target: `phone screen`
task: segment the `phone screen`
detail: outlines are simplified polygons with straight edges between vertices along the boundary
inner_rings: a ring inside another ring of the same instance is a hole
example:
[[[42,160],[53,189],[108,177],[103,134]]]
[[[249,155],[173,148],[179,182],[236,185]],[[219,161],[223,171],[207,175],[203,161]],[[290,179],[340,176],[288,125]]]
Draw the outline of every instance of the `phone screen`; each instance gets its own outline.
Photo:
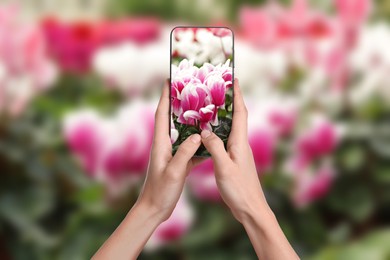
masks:
[[[170,73],[171,87],[170,91],[171,99],[171,112],[170,133],[174,155],[180,145],[186,138],[195,133],[201,133],[202,130],[208,130],[213,132],[222,139],[226,147],[227,140],[231,129],[233,110],[233,82],[234,76],[233,72],[234,62],[234,38],[233,33],[229,28],[221,27],[175,27],[171,33],[171,69]],[[194,156],[211,156],[202,144]]]

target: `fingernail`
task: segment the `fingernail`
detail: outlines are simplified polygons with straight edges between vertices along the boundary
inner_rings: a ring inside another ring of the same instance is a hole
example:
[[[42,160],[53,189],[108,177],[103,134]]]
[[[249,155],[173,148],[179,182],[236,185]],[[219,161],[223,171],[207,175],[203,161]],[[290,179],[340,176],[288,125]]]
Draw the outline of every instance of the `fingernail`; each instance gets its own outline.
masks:
[[[202,138],[206,138],[210,136],[211,134],[211,132],[207,130],[203,130],[201,133]]]
[[[199,134],[195,134],[190,137],[190,138],[192,142],[196,144],[200,142],[201,140],[201,138]]]

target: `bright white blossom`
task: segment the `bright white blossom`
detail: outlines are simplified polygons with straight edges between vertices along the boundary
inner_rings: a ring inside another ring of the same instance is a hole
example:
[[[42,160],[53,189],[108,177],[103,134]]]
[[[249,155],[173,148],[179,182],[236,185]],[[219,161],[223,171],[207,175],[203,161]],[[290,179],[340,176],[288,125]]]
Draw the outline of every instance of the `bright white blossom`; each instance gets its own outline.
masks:
[[[130,96],[144,94],[146,90],[157,86],[161,87],[161,83],[169,76],[169,46],[169,38],[162,36],[159,40],[142,44],[129,41],[117,45],[100,48],[93,57],[93,65],[94,69],[106,82],[110,86],[117,89],[126,96]],[[170,33],[162,31],[161,35],[167,35]]]
[[[355,86],[351,89],[350,94],[351,99],[354,105],[359,105],[376,95],[384,98],[385,103],[390,101],[390,89],[388,85],[390,78],[390,52],[389,48],[390,44],[390,28],[388,24],[382,23],[365,26],[361,34],[356,48],[352,53],[350,61],[350,66],[353,72],[359,79]]]

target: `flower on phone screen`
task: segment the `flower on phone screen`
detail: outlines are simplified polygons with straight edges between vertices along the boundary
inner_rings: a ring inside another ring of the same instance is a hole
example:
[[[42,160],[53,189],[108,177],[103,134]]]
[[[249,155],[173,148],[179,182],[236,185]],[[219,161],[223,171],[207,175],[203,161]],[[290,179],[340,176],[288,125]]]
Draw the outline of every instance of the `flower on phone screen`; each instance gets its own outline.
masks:
[[[218,109],[224,109],[226,96],[226,90],[232,86],[232,70],[229,59],[223,64],[219,64],[215,66],[209,63],[205,63],[200,67],[195,66],[193,60],[183,59],[178,66],[172,65],[172,72],[171,96],[172,100],[172,112],[177,118],[177,122],[187,125],[199,126],[200,130],[212,130],[212,126],[218,126]]]

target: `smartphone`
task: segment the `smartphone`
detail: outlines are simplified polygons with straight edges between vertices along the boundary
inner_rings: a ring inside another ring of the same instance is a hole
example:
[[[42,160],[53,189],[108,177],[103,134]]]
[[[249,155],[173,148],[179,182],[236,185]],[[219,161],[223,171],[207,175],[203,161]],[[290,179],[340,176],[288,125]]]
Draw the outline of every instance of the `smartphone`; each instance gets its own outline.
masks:
[[[170,135],[173,149],[171,153],[175,154],[181,143],[194,133],[199,133],[203,130],[208,130],[213,132],[223,140],[225,147],[231,130],[233,111],[234,55],[234,38],[233,31],[226,27],[176,27],[171,31],[170,44],[170,116]],[[194,156],[206,157],[211,156],[202,144]]]

